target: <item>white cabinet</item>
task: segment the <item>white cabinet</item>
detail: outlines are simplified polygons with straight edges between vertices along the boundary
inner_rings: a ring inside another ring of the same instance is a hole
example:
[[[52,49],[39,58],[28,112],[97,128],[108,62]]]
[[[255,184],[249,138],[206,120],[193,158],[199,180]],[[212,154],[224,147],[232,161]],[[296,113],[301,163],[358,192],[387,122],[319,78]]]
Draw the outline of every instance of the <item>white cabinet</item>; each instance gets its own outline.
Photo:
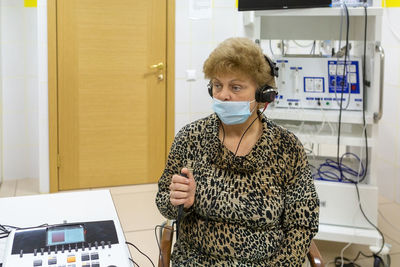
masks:
[[[374,141],[381,105],[383,79],[381,69],[383,56],[380,50],[382,19],[383,9],[375,7],[367,8],[367,25],[366,80],[370,85],[366,86],[365,107],[365,125],[362,111],[343,110],[341,116],[341,133],[340,138],[341,152],[352,152],[365,159],[365,149],[364,126],[367,130],[368,152],[368,171],[366,179],[359,186],[362,207],[370,220],[377,225],[378,193],[376,171],[373,158]],[[243,13],[245,24],[254,28],[250,32],[255,40],[339,40],[341,21],[342,23],[342,40],[346,36],[346,16],[342,16],[342,8],[314,8],[306,9],[272,10],[249,12]],[[363,217],[359,208],[356,190],[354,184],[326,181],[315,181],[321,202],[320,228],[317,239],[375,245],[379,245],[380,237],[374,228]],[[271,104],[266,111],[266,116],[295,133],[307,148],[310,144],[314,147],[318,146],[331,147],[331,153],[320,152],[310,154],[309,159],[311,164],[317,164],[330,157],[335,160],[338,136],[339,110],[315,109],[289,108],[278,107]],[[354,45],[350,51],[351,56],[362,57],[363,53],[365,18],[365,8],[349,8],[349,41]],[[355,163],[349,160],[350,165]],[[264,51],[269,55],[269,50]]]

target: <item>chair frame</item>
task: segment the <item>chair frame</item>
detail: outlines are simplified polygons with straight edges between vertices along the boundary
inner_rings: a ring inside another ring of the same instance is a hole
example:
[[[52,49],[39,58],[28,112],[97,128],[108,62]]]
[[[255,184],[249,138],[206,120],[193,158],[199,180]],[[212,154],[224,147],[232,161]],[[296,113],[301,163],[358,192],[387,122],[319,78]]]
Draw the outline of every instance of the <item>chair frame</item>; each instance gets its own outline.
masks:
[[[163,230],[160,232],[162,233],[160,238],[161,242],[160,247],[160,252],[158,264],[158,267],[169,267],[170,265],[171,250],[173,241],[174,229],[173,225],[169,222],[163,224]],[[322,257],[314,241],[311,241],[309,252],[307,253],[307,257],[309,261],[311,267],[323,267],[325,266],[323,262]]]

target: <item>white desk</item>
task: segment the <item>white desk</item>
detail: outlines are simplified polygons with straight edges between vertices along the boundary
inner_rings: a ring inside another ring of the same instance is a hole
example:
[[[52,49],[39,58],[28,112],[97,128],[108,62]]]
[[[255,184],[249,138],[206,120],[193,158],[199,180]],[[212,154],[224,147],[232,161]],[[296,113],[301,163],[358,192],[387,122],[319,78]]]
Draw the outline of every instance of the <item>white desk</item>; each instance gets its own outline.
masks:
[[[6,198],[0,198],[0,224],[9,225],[19,227],[27,227],[38,226],[46,223],[50,225],[54,224],[80,222],[113,220],[114,222],[120,245],[125,243],[125,239],[115,207],[111,196],[109,190],[90,190],[89,191],[62,193]],[[7,239],[0,239],[0,263],[3,262],[5,248]],[[124,244],[124,254],[130,256],[128,247]],[[117,267],[133,266],[133,264],[128,263],[127,265]]]

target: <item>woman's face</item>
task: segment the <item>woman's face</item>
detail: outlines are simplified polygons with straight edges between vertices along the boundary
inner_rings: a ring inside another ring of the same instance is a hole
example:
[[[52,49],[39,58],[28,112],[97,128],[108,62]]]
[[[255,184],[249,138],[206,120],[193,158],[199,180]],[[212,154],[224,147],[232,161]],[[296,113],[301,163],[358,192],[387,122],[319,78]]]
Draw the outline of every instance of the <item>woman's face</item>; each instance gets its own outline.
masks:
[[[212,79],[213,91],[213,97],[219,100],[224,101],[251,101],[255,100],[255,94],[257,87],[256,83],[250,78],[244,75],[229,74],[225,74],[216,77]],[[253,110],[257,103],[255,101],[251,103],[250,110]]]

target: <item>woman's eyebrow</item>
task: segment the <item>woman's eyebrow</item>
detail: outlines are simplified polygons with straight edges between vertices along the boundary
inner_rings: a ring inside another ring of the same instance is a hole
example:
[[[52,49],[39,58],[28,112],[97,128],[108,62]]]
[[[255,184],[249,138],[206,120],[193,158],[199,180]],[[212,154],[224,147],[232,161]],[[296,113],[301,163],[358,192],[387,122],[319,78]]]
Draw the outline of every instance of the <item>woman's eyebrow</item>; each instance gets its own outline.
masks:
[[[231,80],[230,83],[234,83],[237,82],[241,83],[245,83],[245,81],[238,79],[233,79],[235,80]]]

